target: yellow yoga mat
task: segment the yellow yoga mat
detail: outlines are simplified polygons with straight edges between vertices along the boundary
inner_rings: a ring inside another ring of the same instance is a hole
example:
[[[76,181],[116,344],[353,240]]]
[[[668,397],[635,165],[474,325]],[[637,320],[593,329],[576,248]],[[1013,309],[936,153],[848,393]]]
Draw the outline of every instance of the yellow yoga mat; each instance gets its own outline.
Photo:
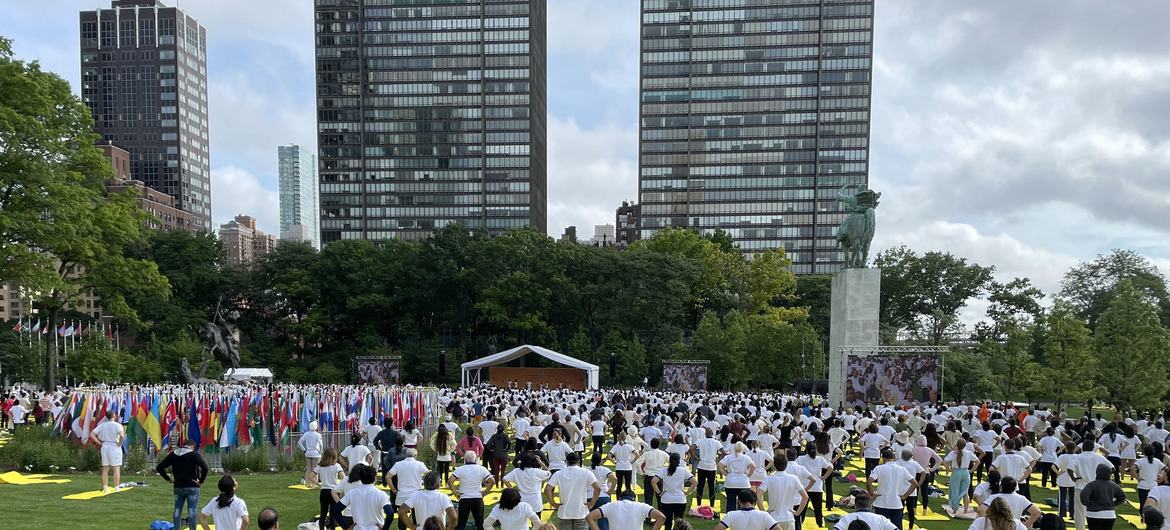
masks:
[[[1133,526],[1139,529],[1144,529],[1145,525],[1141,523],[1140,516],[1136,515],[1120,514],[1120,517]]]
[[[72,482],[70,479],[48,479],[49,475],[24,475],[14,471],[0,474],[0,483],[15,485],[60,484]]]
[[[112,488],[107,492],[99,490],[85,492],[63,496],[62,499],[69,500],[90,500],[131,490],[132,487],[122,488],[120,491]]]
[[[311,488],[303,484],[295,484],[289,486],[289,489],[301,490],[305,490],[307,491],[316,489],[318,488]]]

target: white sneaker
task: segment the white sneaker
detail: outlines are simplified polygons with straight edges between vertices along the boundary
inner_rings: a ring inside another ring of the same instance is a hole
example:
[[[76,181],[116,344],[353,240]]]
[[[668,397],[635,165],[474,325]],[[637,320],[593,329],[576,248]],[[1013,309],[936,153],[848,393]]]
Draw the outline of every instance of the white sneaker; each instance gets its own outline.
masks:
[[[102,492],[104,494],[108,494],[110,491],[109,487],[103,487]]]
[[[114,491],[116,492],[120,492],[122,489],[123,488],[119,485],[120,486],[116,486]]]

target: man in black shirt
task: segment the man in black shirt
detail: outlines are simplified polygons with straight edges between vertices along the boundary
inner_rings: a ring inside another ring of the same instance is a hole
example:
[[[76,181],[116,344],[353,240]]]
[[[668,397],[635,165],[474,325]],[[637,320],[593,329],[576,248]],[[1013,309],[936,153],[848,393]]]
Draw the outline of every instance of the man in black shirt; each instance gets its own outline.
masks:
[[[209,472],[207,465],[199,453],[195,449],[193,441],[187,440],[183,447],[177,448],[166,456],[156,467],[156,472],[165,480],[174,484],[173,490],[175,501],[173,515],[173,522],[175,530],[182,530],[182,509],[185,501],[187,507],[189,528],[193,530],[196,526],[196,515],[199,508],[199,497],[200,487]],[[173,478],[167,474],[167,469],[171,470]]]
[[[400,443],[401,437],[393,427],[392,419],[388,418],[384,418],[383,423],[383,430],[377,435],[373,441],[374,448],[381,452],[381,458],[382,480],[385,484],[387,474],[395,461],[394,454],[395,447]]]

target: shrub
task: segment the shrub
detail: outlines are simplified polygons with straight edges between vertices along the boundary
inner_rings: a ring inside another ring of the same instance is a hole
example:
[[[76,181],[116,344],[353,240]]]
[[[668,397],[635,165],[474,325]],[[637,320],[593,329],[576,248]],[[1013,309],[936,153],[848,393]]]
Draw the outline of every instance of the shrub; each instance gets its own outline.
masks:
[[[262,448],[255,449],[249,448],[248,450],[238,449],[226,454],[222,460],[222,466],[225,472],[236,474],[248,472],[248,473],[263,472],[267,471],[269,467],[266,451]]]
[[[10,442],[0,449],[0,467],[28,472],[47,473],[60,473],[70,471],[71,469],[84,470],[79,457],[79,450],[76,444],[52,437],[48,428],[35,426],[15,430]],[[81,455],[85,454],[86,450],[81,450]],[[100,467],[100,454],[97,460]],[[97,453],[93,448],[88,450]]]
[[[275,471],[280,472],[303,472],[305,465],[305,456],[303,451],[297,449],[291,457],[284,451],[277,451],[275,466]]]

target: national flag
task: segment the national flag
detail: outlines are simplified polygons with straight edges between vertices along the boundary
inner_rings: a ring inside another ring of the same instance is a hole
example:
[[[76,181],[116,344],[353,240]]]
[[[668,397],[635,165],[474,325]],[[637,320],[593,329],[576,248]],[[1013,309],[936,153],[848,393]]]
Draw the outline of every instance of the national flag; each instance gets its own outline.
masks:
[[[242,446],[251,444],[249,417],[250,399],[246,396],[240,399],[238,415],[238,421],[236,429],[237,439],[237,445]]]
[[[160,396],[154,395],[150,399],[150,403],[143,426],[147,435],[154,445],[156,449],[161,450],[162,446],[161,419],[162,412],[160,411],[161,401]]]
[[[22,330],[24,326],[23,321],[22,321],[18,319],[17,323],[15,324],[13,328],[12,328],[14,332],[18,332],[18,333]]]
[[[248,413],[249,435],[253,447],[259,447],[263,439],[263,397],[258,393],[253,395],[252,402],[248,408]]]
[[[71,323],[65,331],[63,336],[68,337],[70,337],[74,335],[75,331],[74,325]]]
[[[171,437],[180,435],[177,431],[178,423],[177,405],[175,399],[168,399],[165,407],[163,410],[164,415],[160,426],[162,430],[162,447],[167,447],[170,445]]]
[[[224,426],[219,443],[220,448],[228,448],[236,446],[238,441],[237,438],[239,403],[237,398],[233,398],[230,404]]]
[[[333,426],[334,422],[335,414],[333,410],[333,395],[325,395],[323,400],[320,415],[320,422],[319,429],[322,431],[333,431],[335,430]]]
[[[41,322],[39,319],[33,326],[31,330],[31,333],[36,333],[40,332],[42,327]]]
[[[195,399],[191,399],[189,406],[188,413],[187,440],[193,443],[197,449],[202,445],[202,441],[199,410]]]
[[[306,392],[304,396],[306,406],[301,408],[299,421],[300,419],[299,428],[300,432],[309,432],[309,423],[313,420],[310,416],[309,397],[309,393]]]
[[[73,419],[71,427],[73,434],[84,443],[86,434],[85,434],[85,418],[90,417],[91,398],[85,395],[81,395],[79,400],[75,405],[73,415]]]

